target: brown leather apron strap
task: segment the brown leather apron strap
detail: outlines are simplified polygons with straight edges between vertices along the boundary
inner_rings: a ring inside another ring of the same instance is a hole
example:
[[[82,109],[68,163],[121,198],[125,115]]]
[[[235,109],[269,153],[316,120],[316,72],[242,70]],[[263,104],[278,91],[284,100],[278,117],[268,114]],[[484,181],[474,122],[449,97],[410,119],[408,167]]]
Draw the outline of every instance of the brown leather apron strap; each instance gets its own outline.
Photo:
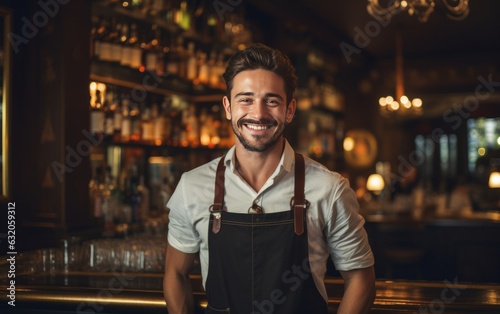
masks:
[[[221,225],[221,213],[223,209],[224,190],[225,174],[225,166],[224,164],[225,154],[220,160],[217,167],[215,180],[215,184],[214,203],[210,206],[210,211],[214,217],[213,222],[212,230],[216,235],[220,231]]]
[[[295,152],[295,173],[294,196],[291,200],[290,204],[294,213],[294,232],[298,235],[302,235],[304,231],[305,216],[304,214],[309,205],[304,195],[305,177],[305,165],[303,156]],[[223,155],[218,164],[216,172],[215,184],[214,203],[210,207],[210,211],[214,218],[213,219],[212,231],[216,234],[220,231],[221,225],[221,213],[224,209],[223,203],[224,195],[225,168],[224,161],[225,155],[224,157]]]
[[[294,192],[294,196],[291,201],[292,209],[294,212],[294,230],[297,235],[302,235],[304,231],[304,223],[305,217],[304,213],[308,206],[304,196],[305,176],[305,165],[303,156],[301,154],[295,153],[295,175]]]

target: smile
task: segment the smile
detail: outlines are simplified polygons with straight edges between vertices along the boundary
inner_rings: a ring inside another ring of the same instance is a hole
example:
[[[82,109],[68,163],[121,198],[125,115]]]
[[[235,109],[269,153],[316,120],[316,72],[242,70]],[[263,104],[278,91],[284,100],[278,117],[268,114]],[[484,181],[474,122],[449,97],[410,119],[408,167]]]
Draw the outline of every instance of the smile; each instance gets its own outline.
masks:
[[[272,128],[278,125],[277,121],[269,119],[253,120],[255,119],[242,119],[238,121],[238,125],[241,127],[243,126],[250,130],[257,131],[264,131]]]
[[[258,124],[259,125],[253,124],[243,124],[248,128],[254,130],[260,131],[261,130],[265,130],[271,127],[270,125],[266,125]]]

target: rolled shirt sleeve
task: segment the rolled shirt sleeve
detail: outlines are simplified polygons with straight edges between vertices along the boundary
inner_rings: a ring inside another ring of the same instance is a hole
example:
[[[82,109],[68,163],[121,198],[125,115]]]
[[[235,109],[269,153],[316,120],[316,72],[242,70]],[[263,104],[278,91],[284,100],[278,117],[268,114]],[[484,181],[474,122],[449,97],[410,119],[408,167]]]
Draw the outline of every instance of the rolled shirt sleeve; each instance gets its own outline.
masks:
[[[199,251],[200,245],[200,238],[198,232],[194,227],[190,214],[193,212],[185,208],[190,205],[186,200],[187,198],[185,184],[185,175],[183,175],[178,185],[168,203],[167,207],[169,211],[168,240],[169,244],[176,249],[185,253],[195,253]]]
[[[368,240],[367,234],[364,228],[365,219],[359,213],[359,206],[354,192],[349,186],[347,179],[343,179],[340,183],[339,187],[334,195],[334,201],[329,218],[326,223],[325,233],[329,248],[332,260],[337,270],[344,271],[370,267],[374,264],[374,258]]]

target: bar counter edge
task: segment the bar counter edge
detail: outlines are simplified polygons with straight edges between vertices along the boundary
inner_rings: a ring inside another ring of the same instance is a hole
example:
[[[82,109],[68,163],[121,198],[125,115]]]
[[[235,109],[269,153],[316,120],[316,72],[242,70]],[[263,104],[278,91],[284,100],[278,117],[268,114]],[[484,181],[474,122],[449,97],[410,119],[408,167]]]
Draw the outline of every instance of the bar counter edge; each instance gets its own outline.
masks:
[[[0,287],[7,295],[1,305],[0,309],[13,309],[10,295],[14,295],[15,313],[136,313],[167,313],[166,305],[163,297],[162,288],[163,274],[131,273],[100,273],[70,272],[54,274],[40,274],[31,279],[23,278],[16,280],[16,285],[12,288],[5,277],[2,281]],[[371,313],[500,313],[500,284],[459,283],[456,279],[441,282],[389,280],[376,280],[377,294]],[[325,282],[329,297],[328,303],[329,313],[336,313],[343,293],[343,281],[338,278],[326,278]],[[199,275],[191,275],[196,309],[195,314],[203,313],[207,303]]]

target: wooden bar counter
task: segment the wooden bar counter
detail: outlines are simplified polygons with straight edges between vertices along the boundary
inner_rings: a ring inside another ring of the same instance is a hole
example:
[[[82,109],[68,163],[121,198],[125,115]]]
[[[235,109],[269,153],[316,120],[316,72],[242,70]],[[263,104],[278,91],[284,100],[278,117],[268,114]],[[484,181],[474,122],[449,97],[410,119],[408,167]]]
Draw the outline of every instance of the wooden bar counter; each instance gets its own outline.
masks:
[[[4,295],[0,308],[2,313],[31,313],[117,313],[167,313],[162,291],[163,274],[129,273],[116,273],[71,272],[67,273],[38,274],[16,277],[15,296],[15,309],[7,303],[9,299],[4,296],[10,293],[4,277],[1,287]],[[500,313],[500,284],[480,284],[453,282],[397,281],[378,280],[376,299],[371,313]],[[337,278],[329,278],[325,280],[329,296],[329,313],[336,313],[343,290],[343,281]],[[196,313],[202,313],[207,301],[201,285],[200,276],[193,274],[192,279],[196,308]]]

